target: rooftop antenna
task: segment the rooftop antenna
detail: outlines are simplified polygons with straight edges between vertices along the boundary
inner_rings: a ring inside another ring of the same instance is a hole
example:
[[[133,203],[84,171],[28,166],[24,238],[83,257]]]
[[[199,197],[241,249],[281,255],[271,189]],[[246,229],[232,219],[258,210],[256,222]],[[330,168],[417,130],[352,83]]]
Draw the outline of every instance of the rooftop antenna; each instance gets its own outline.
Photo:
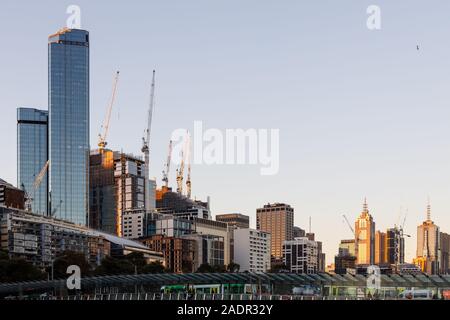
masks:
[[[309,218],[309,233],[311,233],[312,228],[311,227],[311,223],[312,225],[311,220],[311,215]]]

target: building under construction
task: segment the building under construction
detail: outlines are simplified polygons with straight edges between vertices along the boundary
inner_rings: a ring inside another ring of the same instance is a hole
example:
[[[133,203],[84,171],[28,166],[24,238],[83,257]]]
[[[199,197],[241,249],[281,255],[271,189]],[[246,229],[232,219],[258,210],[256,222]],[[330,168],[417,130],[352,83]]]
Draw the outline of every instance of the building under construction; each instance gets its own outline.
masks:
[[[158,213],[164,214],[168,214],[173,215],[178,217],[182,217],[190,219],[194,218],[211,219],[211,216],[209,202],[210,201],[204,202],[197,200],[193,200],[184,195],[177,192],[173,192],[171,188],[163,187],[156,191],[156,209]]]
[[[89,227],[121,236],[123,236],[122,223],[123,213],[145,208],[145,164],[142,158],[132,155],[106,149],[91,151],[90,160],[90,198]],[[150,205],[150,209],[155,208],[155,183],[149,183]]]

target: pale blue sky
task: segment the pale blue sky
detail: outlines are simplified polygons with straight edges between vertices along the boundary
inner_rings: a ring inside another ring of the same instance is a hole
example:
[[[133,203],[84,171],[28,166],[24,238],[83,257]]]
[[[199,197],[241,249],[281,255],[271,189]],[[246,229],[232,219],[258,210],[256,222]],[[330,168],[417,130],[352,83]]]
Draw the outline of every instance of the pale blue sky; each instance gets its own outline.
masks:
[[[109,96],[114,70],[120,69],[121,77],[108,140],[112,148],[139,154],[148,102],[148,90],[152,69],[157,68],[157,99],[152,136],[151,173],[160,181],[170,133],[177,128],[192,128],[194,120],[202,120],[207,128],[279,128],[281,141],[280,172],[275,177],[259,176],[259,166],[193,166],[193,194],[201,198],[211,195],[213,213],[236,211],[249,214],[255,226],[255,209],[268,202],[286,202],[295,207],[295,224],[307,228],[308,216],[312,216],[313,230],[323,242],[329,263],[336,252],[339,240],[352,237],[341,216],[345,212],[352,221],[359,213],[365,195],[378,228],[385,230],[396,222],[400,206],[410,208],[405,230],[415,236],[407,242],[407,258],[414,256],[416,227],[424,219],[427,195],[431,196],[434,221],[450,233],[450,125],[450,41],[450,1],[385,1],[379,0],[315,1],[131,1],[73,1],[2,1],[0,5],[0,37],[2,41],[0,57],[0,178],[16,183],[16,107],[47,107],[47,36],[65,25],[67,5],[76,4],[82,8],[82,27],[91,32],[91,143],[95,146]],[[369,31],[366,27],[366,9],[371,3],[381,6],[382,31]]]

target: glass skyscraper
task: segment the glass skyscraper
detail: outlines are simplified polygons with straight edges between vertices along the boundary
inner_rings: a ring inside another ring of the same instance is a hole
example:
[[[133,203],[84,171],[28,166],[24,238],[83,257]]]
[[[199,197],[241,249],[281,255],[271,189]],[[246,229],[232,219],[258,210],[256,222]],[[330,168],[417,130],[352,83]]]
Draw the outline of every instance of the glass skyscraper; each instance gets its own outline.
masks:
[[[44,176],[38,188],[34,191],[33,185],[36,178],[48,160],[48,112],[46,111],[29,108],[17,108],[17,167],[17,186],[24,189],[33,199],[32,206],[32,212],[44,215],[47,215],[48,197],[48,173]]]
[[[50,212],[55,217],[83,225],[87,225],[89,182],[89,35],[87,31],[66,28],[49,37],[48,51],[49,65],[49,139],[50,181],[49,188]]]

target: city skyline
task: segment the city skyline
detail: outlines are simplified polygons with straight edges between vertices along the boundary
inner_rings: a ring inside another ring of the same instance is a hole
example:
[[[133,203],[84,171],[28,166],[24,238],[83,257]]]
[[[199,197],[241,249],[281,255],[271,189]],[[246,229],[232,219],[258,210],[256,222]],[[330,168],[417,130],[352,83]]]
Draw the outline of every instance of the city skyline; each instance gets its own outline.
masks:
[[[110,88],[110,74],[118,68],[123,76],[113,117],[109,142],[113,149],[139,154],[141,138],[146,122],[133,119],[145,119],[151,71],[154,66],[158,71],[157,102],[153,128],[150,171],[160,184],[170,132],[175,128],[190,128],[195,120],[204,120],[208,127],[227,128],[280,128],[281,154],[280,174],[272,177],[261,177],[257,169],[250,166],[193,166],[193,194],[199,198],[212,196],[212,213],[240,212],[251,216],[251,227],[256,226],[256,208],[268,202],[284,202],[295,208],[294,225],[307,229],[308,219],[312,217],[312,229],[323,242],[328,264],[332,261],[340,240],[353,237],[341,217],[344,212],[353,222],[361,210],[362,199],[367,195],[369,208],[379,230],[384,231],[395,224],[400,206],[409,211],[405,228],[414,236],[406,242],[406,260],[410,262],[416,251],[416,227],[425,220],[427,195],[431,196],[435,223],[444,231],[449,231],[448,202],[449,181],[448,150],[450,132],[444,120],[449,113],[444,108],[447,95],[448,78],[440,74],[447,69],[444,53],[449,53],[449,48],[432,41],[433,26],[425,28],[417,39],[409,35],[406,28],[396,24],[391,14],[404,14],[398,6],[381,1],[384,23],[378,34],[365,29],[365,6],[336,7],[337,12],[345,13],[343,19],[327,15],[321,20],[322,28],[309,19],[299,20],[282,10],[276,12],[289,18],[287,25],[273,25],[277,31],[301,26],[296,31],[301,40],[286,39],[295,32],[286,30],[286,37],[278,40],[270,33],[274,46],[283,45],[284,52],[266,52],[262,35],[269,30],[263,21],[270,16],[271,5],[264,6],[253,18],[261,30],[244,28],[244,35],[232,40],[238,29],[226,30],[226,17],[215,11],[214,17],[220,18],[214,26],[222,43],[210,32],[199,33],[211,43],[210,48],[194,35],[210,20],[192,8],[187,17],[180,14],[181,21],[187,23],[197,14],[205,19],[188,30],[156,28],[155,24],[144,19],[139,21],[146,27],[136,31],[132,26],[117,31],[115,38],[129,32],[130,38],[149,35],[149,44],[154,34],[156,50],[151,46],[132,41],[138,47],[123,49],[111,44],[114,40],[107,30],[115,28],[100,15],[102,5],[79,1],[83,14],[82,27],[87,29],[95,39],[91,53],[92,77],[90,136],[91,150],[95,146]],[[31,40],[25,44],[30,53],[23,52],[6,63],[16,49],[5,49],[0,82],[9,89],[4,95],[2,124],[0,128],[0,144],[13,154],[1,159],[3,179],[15,183],[15,145],[7,132],[14,132],[16,107],[29,106],[47,109],[46,93],[45,40],[48,35],[64,26],[66,5],[51,7],[49,21],[32,30],[25,23],[25,29],[11,20],[28,8],[41,12],[38,5],[23,5],[7,2],[11,15],[0,22],[1,29],[7,23],[17,27],[19,34],[26,29]],[[235,13],[223,5],[216,5],[242,24],[250,9],[243,5],[242,13]],[[118,18],[122,15],[129,21],[138,10],[118,13],[120,6],[110,5],[108,13]],[[292,9],[325,12],[329,5],[292,5]],[[305,35],[308,24],[318,28],[318,37],[329,44],[319,43]],[[328,38],[328,28],[335,23],[341,23],[343,29],[334,31],[341,44]],[[166,14],[174,8],[153,2],[154,6],[140,5],[147,9],[155,8]],[[228,49],[228,57],[219,54],[226,44],[244,47],[241,52]],[[350,69],[347,87],[337,83],[340,74]],[[21,48],[20,37],[5,34],[6,40]],[[392,55],[370,52],[388,45],[392,47]],[[347,48],[351,44],[356,53],[363,53],[359,61],[350,61],[356,56]],[[196,41],[196,46],[186,48],[185,35]],[[393,81],[405,81],[396,93],[392,89]],[[323,53],[333,45],[336,50],[334,58]],[[178,47],[186,49],[186,56],[173,54]],[[418,15],[421,7],[416,1],[412,15]],[[10,65],[28,79],[18,79]],[[389,72],[384,66],[390,63],[399,68]],[[327,100],[336,100],[342,114]],[[273,87],[273,79],[283,80],[281,85]],[[421,52],[415,49],[417,40],[421,40]],[[124,126],[130,134],[120,138]],[[172,34],[179,44],[166,40]],[[238,113],[242,116],[237,120],[228,113]],[[425,103],[434,96],[432,107]],[[411,92],[412,88],[424,88],[419,92]],[[280,63],[267,63],[271,57]],[[396,110],[394,101],[403,103]],[[276,102],[284,105],[273,109]],[[295,56],[304,48],[304,55]],[[201,57],[207,58],[205,68]],[[400,44],[392,43],[400,37]],[[260,117],[256,110],[264,110]],[[325,94],[320,99],[321,87]],[[31,26],[34,18],[28,16]],[[287,70],[293,65],[295,72]],[[356,82],[367,81],[366,85]]]

